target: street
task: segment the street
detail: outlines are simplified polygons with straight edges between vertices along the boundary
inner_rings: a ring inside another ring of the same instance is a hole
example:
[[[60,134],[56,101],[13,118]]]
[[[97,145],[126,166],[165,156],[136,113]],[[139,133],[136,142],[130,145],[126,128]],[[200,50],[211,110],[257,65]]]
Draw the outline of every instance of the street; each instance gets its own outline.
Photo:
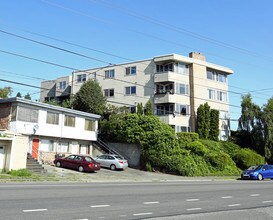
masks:
[[[77,183],[71,184],[58,183],[16,184],[0,184],[0,200],[1,212],[0,219],[69,219],[73,220],[80,219],[141,219],[174,216],[178,219],[180,215],[185,216],[192,214],[197,214],[212,213],[226,211],[227,215],[232,210],[242,210],[254,208],[269,207],[273,205],[273,194],[272,196],[273,185],[273,181],[171,181],[143,183],[95,183],[81,184]]]

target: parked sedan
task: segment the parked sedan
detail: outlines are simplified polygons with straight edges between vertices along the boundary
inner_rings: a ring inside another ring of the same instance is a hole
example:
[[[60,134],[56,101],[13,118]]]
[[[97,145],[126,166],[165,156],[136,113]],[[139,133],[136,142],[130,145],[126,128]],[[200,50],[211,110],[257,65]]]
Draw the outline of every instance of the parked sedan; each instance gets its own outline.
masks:
[[[124,169],[128,167],[128,163],[126,159],[123,158],[118,155],[107,154],[103,154],[95,158],[95,160],[101,164],[101,167],[111,168],[109,169],[113,170],[120,169]]]
[[[246,170],[242,172],[241,177],[243,179],[254,179],[261,180],[269,178],[267,179],[273,179],[273,165],[264,164],[264,165],[255,166],[251,167]]]
[[[93,172],[99,170],[100,170],[100,164],[94,160],[91,156],[83,155],[72,155],[62,158],[57,158],[54,160],[54,164],[58,167],[60,167],[72,169],[77,170],[80,172]]]

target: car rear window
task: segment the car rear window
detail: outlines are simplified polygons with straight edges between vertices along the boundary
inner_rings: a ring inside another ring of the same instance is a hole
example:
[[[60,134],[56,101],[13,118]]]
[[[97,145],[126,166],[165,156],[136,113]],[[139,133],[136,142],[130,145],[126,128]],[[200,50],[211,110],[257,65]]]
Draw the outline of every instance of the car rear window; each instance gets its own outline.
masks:
[[[87,162],[91,162],[95,160],[94,159],[90,157],[85,157],[85,159]]]

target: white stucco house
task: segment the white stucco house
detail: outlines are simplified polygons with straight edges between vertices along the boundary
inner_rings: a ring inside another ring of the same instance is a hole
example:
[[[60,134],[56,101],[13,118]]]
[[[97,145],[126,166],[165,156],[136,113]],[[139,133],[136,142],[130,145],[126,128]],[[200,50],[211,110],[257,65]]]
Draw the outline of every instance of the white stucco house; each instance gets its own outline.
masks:
[[[93,150],[92,142],[97,141],[98,119],[101,117],[98,115],[65,108],[20,98],[16,98],[0,99],[0,129],[2,132],[0,136],[0,170],[4,169],[8,170],[26,168],[27,154],[41,162],[45,163],[49,163],[53,161],[54,157],[57,153],[67,154],[74,153],[88,154],[93,155]]]

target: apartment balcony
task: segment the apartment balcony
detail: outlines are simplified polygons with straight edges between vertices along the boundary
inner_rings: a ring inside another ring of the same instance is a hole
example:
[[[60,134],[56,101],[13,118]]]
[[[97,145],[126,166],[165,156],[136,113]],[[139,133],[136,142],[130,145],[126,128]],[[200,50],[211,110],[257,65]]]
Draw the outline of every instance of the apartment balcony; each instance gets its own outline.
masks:
[[[154,81],[155,83],[164,82],[175,82],[178,78],[179,75],[177,73],[169,71],[165,72],[163,72],[155,73],[154,77]]]
[[[175,101],[178,95],[177,94],[173,94],[173,93],[171,90],[170,92],[156,93],[154,96],[154,102],[155,104],[168,103],[175,103]]]
[[[167,124],[172,125],[182,126],[189,127],[189,121],[190,117],[188,116],[184,116],[176,114],[175,116],[172,114],[168,114],[166,115],[158,115],[159,119],[163,122]]]

